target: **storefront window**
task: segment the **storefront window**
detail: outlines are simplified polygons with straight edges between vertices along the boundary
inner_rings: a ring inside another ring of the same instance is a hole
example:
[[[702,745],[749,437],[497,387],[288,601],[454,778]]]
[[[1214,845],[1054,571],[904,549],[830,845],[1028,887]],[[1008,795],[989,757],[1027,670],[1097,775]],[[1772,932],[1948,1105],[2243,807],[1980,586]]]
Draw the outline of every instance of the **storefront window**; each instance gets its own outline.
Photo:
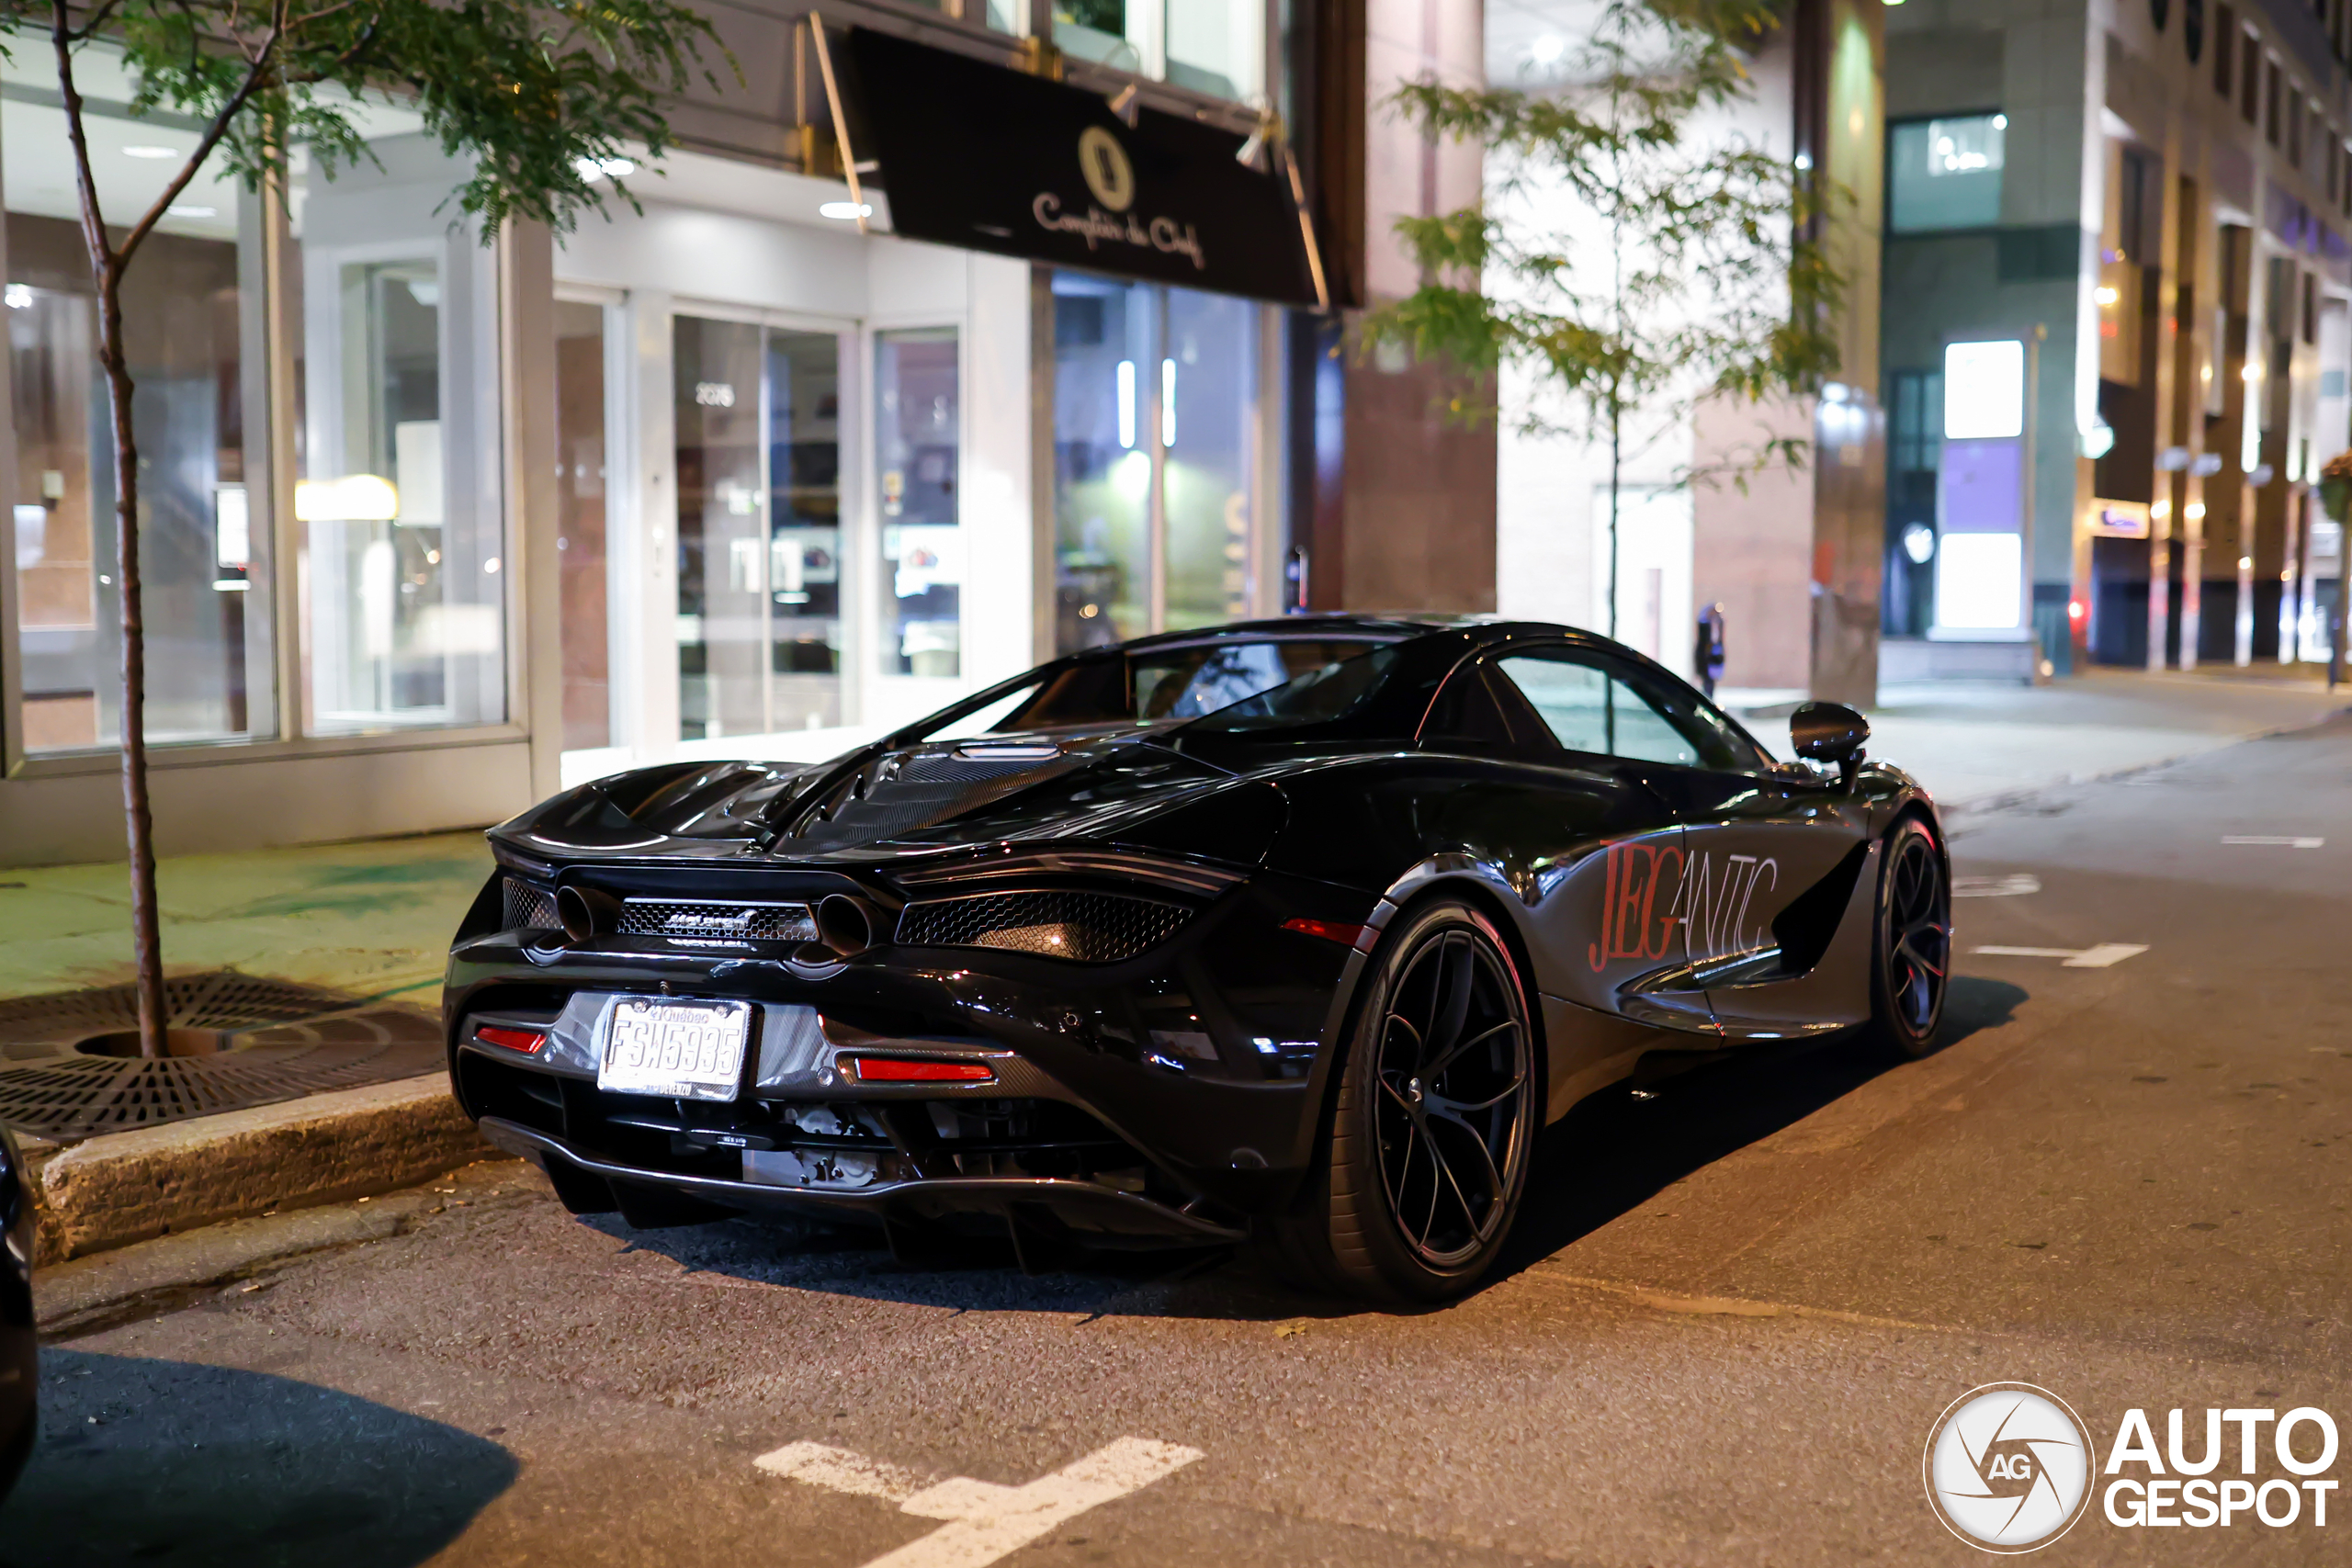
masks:
[[[1218,97],[1247,102],[1261,93],[1265,9],[1263,0],[1057,0],[1054,7],[1054,40],[1068,55],[1158,79]]]
[[[1256,403],[1254,305],[1228,297],[1168,289],[1166,343],[1160,364],[1162,481],[1165,495],[1167,576],[1164,629],[1184,629],[1247,617],[1250,608],[1250,477],[1253,471],[1253,418]]]
[[[390,136],[371,144],[379,163],[345,170],[333,182],[305,174],[294,205],[303,332],[297,367],[306,411],[295,511],[307,534],[311,728],[320,733],[501,722],[505,716],[505,600],[493,259],[469,226],[452,226],[445,197],[462,176],[424,137]]]
[[[244,457],[245,389],[241,352],[241,210],[254,197],[201,171],[141,248],[123,282],[124,337],[135,389],[131,413],[140,453],[140,549],[147,664],[146,734],[153,743],[226,739],[274,731],[267,530],[249,526]],[[120,643],[110,396],[96,360],[96,299],[80,231],[74,170],[62,109],[11,97],[0,108],[6,211],[6,307],[17,454],[13,495],[14,559],[20,613],[18,660],[26,749],[39,753],[119,743]],[[179,168],[194,137],[130,119],[89,113],[85,118],[101,209],[119,224],[143,213]]]
[[[768,730],[763,652],[767,642],[760,420],[763,329],[757,325],[681,316],[673,323],[674,416],[676,432],[678,592],[677,620],[681,739],[763,733]]]
[[[1056,638],[1057,652],[1076,651],[1159,631],[1218,624],[1248,615],[1252,602],[1250,483],[1257,468],[1257,307],[1233,299],[1065,273],[1055,276]]]
[[[1152,630],[1152,502],[1155,487],[1154,433],[1157,423],[1158,291],[1148,285],[1119,283],[1079,274],[1057,273],[1053,280],[1056,354],[1055,400],[1057,651],[1067,652],[1112,644]]]
[[[876,335],[876,445],[882,551],[882,660],[885,672],[952,678],[961,673],[961,594],[965,559],[958,476],[960,442],[958,343],[955,328],[884,332]]]
[[[772,619],[770,662],[775,685],[770,729],[814,728],[840,723],[841,339],[834,333],[773,330],[767,342],[768,459],[771,508],[768,597]]]
[[[568,750],[606,748],[614,743],[609,634],[606,454],[605,308],[598,303],[564,300],[556,303],[558,538],[563,672],[563,748]]]
[[[679,316],[673,325],[678,490],[678,638],[682,739],[709,739],[829,727],[840,723],[840,446],[841,339],[838,334]]]

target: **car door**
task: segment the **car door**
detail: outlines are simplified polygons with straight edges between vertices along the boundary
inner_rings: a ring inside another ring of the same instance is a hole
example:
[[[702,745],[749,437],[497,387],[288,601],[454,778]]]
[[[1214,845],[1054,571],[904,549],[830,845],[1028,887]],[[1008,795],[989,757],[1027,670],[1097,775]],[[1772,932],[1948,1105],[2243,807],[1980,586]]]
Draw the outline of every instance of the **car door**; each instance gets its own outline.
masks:
[[[1543,824],[1549,833],[1535,859],[1533,918],[1554,956],[1555,995],[1586,1007],[1715,1043],[1718,1032],[1703,989],[1683,983],[1690,963],[1685,927],[1675,913],[1687,858],[1685,834],[1668,796],[1650,786],[1650,764],[1611,748],[1625,693],[1612,692],[1610,675],[1587,650],[1548,645],[1486,656],[1475,664],[1511,728],[1518,750],[1553,797],[1605,792],[1614,807],[1607,817],[1555,813]]]
[[[1867,942],[1832,941],[1849,920],[1868,921],[1871,889],[1867,813],[1850,795],[1804,769],[1779,765],[1693,691],[1626,660],[1612,662],[1612,673],[1641,699],[1652,716],[1619,728],[1618,748],[1655,765],[1645,778],[1669,802],[1684,829],[1686,858],[1678,906],[1692,970],[1728,1040],[1770,1040],[1819,1032],[1860,1021],[1868,1013]]]

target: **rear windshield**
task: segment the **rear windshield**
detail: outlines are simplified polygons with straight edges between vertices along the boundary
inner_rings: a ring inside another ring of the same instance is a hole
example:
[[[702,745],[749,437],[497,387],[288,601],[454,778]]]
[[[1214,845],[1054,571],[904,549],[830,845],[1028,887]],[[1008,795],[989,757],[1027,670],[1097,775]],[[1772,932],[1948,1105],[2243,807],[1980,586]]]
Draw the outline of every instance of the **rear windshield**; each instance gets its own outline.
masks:
[[[1246,697],[1204,716],[1187,728],[1194,731],[1228,732],[1285,728],[1331,722],[1349,716],[1363,706],[1378,690],[1399,657],[1393,647],[1378,647],[1302,672],[1286,683]]]
[[[1360,658],[1381,645],[1357,639],[1269,639],[1139,651],[1082,660],[1057,673],[992,724],[997,732],[1068,728],[1099,724],[1194,720],[1289,688]]]

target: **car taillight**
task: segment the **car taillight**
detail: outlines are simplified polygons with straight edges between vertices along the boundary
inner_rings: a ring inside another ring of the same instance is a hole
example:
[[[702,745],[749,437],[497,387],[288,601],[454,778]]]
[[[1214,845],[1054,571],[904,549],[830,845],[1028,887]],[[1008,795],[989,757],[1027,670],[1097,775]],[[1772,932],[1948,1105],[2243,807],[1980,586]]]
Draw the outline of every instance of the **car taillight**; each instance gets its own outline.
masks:
[[[1362,925],[1299,918],[1284,921],[1282,929],[1310,935],[1351,946],[1359,942],[1367,928]]]
[[[548,1037],[545,1032],[498,1025],[479,1025],[474,1037],[480,1042],[525,1054],[537,1054],[546,1046]]]
[[[848,1059],[845,1064],[854,1077],[860,1082],[985,1082],[994,1080],[994,1070],[981,1063],[942,1059],[860,1056]]]

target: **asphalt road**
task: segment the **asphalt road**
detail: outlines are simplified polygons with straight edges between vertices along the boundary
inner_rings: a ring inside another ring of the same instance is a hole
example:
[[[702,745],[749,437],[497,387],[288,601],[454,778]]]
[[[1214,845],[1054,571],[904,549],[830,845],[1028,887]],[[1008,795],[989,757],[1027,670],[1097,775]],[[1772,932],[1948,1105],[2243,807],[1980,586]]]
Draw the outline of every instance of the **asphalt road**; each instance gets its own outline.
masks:
[[[439,1190],[300,1220],[322,1248],[280,1262],[73,1265],[54,1280],[75,1303],[44,1356],[45,1441],[0,1523],[0,1562],[26,1568],[92,1563],[507,1564],[950,1565],[1359,1563],[1821,1564],[1981,1562],[1926,1506],[1921,1448],[1940,1411],[1976,1384],[2022,1380],[2080,1411],[2102,1460],[2128,1409],[2188,1409],[2193,1450],[2207,1406],[2351,1412],[2352,1007],[2343,954],[2352,829],[2352,722],[2339,721],[1973,820],[1957,841],[1962,956],[1944,1050],[1898,1066],[1841,1042],[1798,1059],[1731,1061],[1645,1100],[1591,1101],[1548,1134],[1510,1271],[1443,1312],[1394,1316],[1290,1296],[1230,1258],[1151,1259],[1028,1280],[1003,1258],[949,1271],[908,1271],[856,1240],[732,1224],[646,1234],[568,1218],[522,1167],[479,1166]],[[2351,1500],[2324,1526],[2120,1529],[2093,1506],[2046,1562],[2343,1562]],[[1973,953],[1984,945],[2100,954],[2107,964]]]

